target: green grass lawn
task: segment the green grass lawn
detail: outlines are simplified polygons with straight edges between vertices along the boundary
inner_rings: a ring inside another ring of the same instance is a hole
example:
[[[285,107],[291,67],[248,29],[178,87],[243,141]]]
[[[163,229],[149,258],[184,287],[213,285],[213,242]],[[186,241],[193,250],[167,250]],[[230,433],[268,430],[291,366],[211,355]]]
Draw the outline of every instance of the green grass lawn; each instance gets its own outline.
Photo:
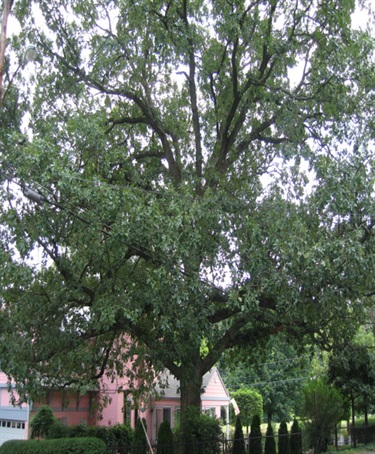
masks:
[[[338,452],[335,447],[327,451],[331,453],[348,454],[366,454],[375,453],[375,442],[373,442],[366,445],[362,445],[356,448],[347,448],[349,449],[339,448]]]

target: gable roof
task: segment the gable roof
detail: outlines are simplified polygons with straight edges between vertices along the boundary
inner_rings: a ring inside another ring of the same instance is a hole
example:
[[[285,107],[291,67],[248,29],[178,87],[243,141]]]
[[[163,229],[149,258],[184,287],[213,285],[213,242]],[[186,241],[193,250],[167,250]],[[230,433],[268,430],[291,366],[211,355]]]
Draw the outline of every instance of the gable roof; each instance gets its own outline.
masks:
[[[172,374],[166,370],[161,374],[160,374],[158,382],[156,383],[155,390],[161,399],[180,399],[180,383],[178,379]],[[203,376],[202,385],[202,390],[201,395],[204,394],[214,378],[217,377],[219,380],[219,385],[223,390],[229,401],[229,394],[226,388],[218,370],[215,366]],[[214,399],[216,396],[210,396]]]

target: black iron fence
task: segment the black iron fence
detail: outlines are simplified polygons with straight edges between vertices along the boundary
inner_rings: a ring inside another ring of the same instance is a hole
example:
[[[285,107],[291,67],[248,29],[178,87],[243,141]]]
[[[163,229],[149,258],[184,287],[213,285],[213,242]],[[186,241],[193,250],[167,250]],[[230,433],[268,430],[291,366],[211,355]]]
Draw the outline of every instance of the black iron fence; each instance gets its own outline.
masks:
[[[362,426],[353,428],[338,428],[328,441],[330,448],[334,447],[338,451],[346,449],[353,446],[375,442],[375,426]],[[196,442],[188,446],[188,450],[189,454],[231,454],[234,441],[234,439],[227,439],[223,436],[219,446],[196,441]],[[314,452],[314,448],[309,444],[309,434],[303,430],[300,435],[302,444],[302,449],[303,453],[310,453]],[[131,447],[118,447],[111,443],[108,447],[107,454],[129,454],[133,452]],[[179,446],[175,444],[170,449],[170,453],[174,454],[179,452]],[[249,438],[245,435],[244,439],[247,452],[249,452]],[[267,437],[265,434],[261,436],[263,452]],[[274,436],[276,446],[278,445],[279,437],[277,433]],[[149,454],[150,450],[146,445],[143,453]],[[284,435],[290,440],[293,434]],[[153,452],[156,453],[156,446],[153,446]]]

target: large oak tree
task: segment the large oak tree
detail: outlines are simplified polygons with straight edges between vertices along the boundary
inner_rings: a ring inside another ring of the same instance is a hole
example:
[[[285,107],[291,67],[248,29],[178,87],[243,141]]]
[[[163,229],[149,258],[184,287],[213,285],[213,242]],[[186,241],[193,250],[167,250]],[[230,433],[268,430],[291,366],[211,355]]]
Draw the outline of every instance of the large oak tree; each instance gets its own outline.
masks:
[[[18,78],[3,105],[1,139],[1,227],[1,367],[29,390],[40,384],[75,383],[82,386],[106,370],[121,370],[126,357],[121,340],[124,332],[136,340],[134,352],[142,348],[141,359],[169,369],[181,382],[182,411],[189,405],[199,405],[202,377],[226,350],[243,345],[254,349],[278,331],[327,346],[350,333],[374,291],[373,185],[374,169],[371,148],[374,112],[374,42],[366,28],[354,30],[350,21],[357,5],[351,0],[214,0],[138,0],[43,0],[14,3],[13,11],[20,19],[23,32],[10,43],[16,52],[27,38],[39,48],[39,60],[28,117],[13,106],[23,93]],[[27,119],[27,132],[21,132]]]

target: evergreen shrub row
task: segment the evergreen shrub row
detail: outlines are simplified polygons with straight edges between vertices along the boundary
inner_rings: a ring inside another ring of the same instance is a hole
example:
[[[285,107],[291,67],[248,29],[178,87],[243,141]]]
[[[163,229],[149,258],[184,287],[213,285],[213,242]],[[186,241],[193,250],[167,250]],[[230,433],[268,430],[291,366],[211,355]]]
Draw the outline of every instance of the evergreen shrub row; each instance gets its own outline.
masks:
[[[301,431],[297,420],[294,420],[291,430],[291,434],[289,435],[287,425],[284,420],[280,425],[278,433],[278,443],[277,450],[278,454],[302,454],[302,440]],[[250,436],[249,437],[249,450],[250,454],[262,454],[263,450],[262,440],[263,438],[261,431],[261,424],[259,416],[255,415],[252,420]],[[238,414],[236,421],[236,425],[233,446],[231,454],[247,454],[240,416]],[[268,424],[264,447],[264,454],[276,454],[276,442],[271,424]]]
[[[86,438],[65,439],[43,440],[11,440],[4,442],[0,448],[0,454],[88,454],[106,454],[107,450],[105,442],[97,438],[86,437]]]

